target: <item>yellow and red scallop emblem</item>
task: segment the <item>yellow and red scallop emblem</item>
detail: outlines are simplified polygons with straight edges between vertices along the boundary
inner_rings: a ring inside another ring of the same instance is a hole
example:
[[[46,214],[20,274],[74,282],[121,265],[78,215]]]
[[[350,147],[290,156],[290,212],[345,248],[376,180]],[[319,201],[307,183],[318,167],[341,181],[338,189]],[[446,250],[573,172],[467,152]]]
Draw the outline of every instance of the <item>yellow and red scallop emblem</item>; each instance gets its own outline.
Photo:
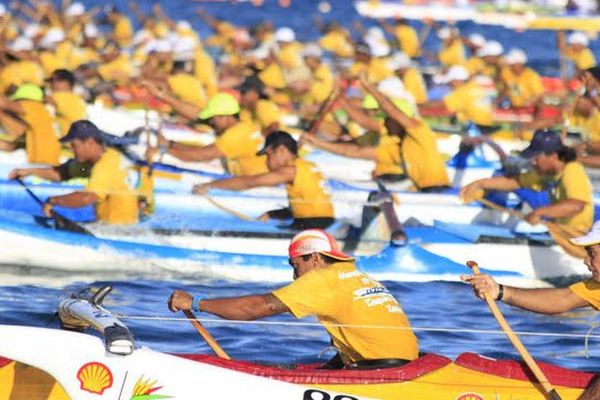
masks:
[[[77,379],[79,380],[81,389],[92,393],[103,395],[104,390],[112,386],[113,382],[113,377],[112,373],[107,366],[99,362],[89,362],[80,367],[77,374]]]
[[[484,400],[484,399],[481,395],[474,393],[464,393],[460,395],[454,400]]]

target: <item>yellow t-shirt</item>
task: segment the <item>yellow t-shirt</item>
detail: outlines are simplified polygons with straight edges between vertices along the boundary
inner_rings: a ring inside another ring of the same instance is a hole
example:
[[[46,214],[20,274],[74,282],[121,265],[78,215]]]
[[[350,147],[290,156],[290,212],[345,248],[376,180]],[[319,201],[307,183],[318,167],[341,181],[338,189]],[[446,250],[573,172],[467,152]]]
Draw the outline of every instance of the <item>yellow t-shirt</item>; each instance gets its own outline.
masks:
[[[501,77],[504,84],[507,85],[509,98],[513,106],[518,107],[528,105],[537,97],[544,93],[544,88],[539,74],[530,68],[526,68],[520,75],[516,75],[508,66],[501,69]]]
[[[403,157],[407,175],[418,189],[437,186],[449,186],[450,184],[443,157],[438,149],[435,135],[427,123],[421,120],[419,125],[412,129],[407,129],[407,135],[402,141],[401,145]]]
[[[438,56],[440,63],[444,66],[449,67],[455,65],[462,65],[465,61],[465,51],[463,43],[460,39],[455,39],[448,45],[443,45],[440,51]]]
[[[32,83],[39,86],[44,86],[44,72],[40,65],[32,61],[25,60],[23,61],[15,61],[8,64],[0,71],[0,90],[3,95],[11,85],[17,87],[25,83]]]
[[[543,177],[533,171],[522,174],[518,177],[519,184],[524,187],[539,191],[544,190],[548,190],[550,194],[550,201],[552,205],[568,199],[575,199],[585,202],[585,207],[581,212],[571,217],[557,219],[556,222],[567,225],[583,232],[587,232],[591,228],[594,216],[593,201],[593,190],[588,176],[582,164],[578,162],[567,162],[562,173],[556,176],[547,177]]]
[[[466,60],[463,65],[467,70],[469,72],[470,76],[473,76],[484,73],[484,72],[486,68],[486,64],[482,58],[474,56]]]
[[[420,72],[415,68],[409,68],[404,74],[402,80],[404,84],[407,91],[413,95],[417,104],[423,104],[428,101],[428,97],[427,88],[424,80]]]
[[[410,57],[412,58],[420,56],[420,48],[418,35],[415,29],[408,25],[397,25],[394,34],[400,46],[400,50]]]
[[[400,138],[396,136],[382,135],[380,138],[379,143],[376,149],[376,164],[374,172],[376,176],[387,174],[391,174],[400,175],[404,173],[401,163],[400,152]]]
[[[121,15],[116,22],[113,29],[114,33],[114,37],[118,44],[122,47],[128,47],[133,39],[133,28],[131,22],[125,15]]]
[[[591,142],[600,141],[600,112],[598,109],[594,109],[591,116],[587,117],[583,117],[582,115],[575,115],[569,119],[571,126],[573,126],[582,129],[586,135],[586,141]]]
[[[330,69],[326,64],[321,63],[312,76],[312,83],[306,101],[306,103],[312,104],[324,102],[329,96],[333,89],[334,83],[334,79],[333,74]]]
[[[83,99],[78,95],[69,91],[61,91],[52,93],[52,97],[55,103],[55,115],[59,128],[61,137],[66,135],[72,123],[78,120],[86,119],[87,113],[87,106]]]
[[[195,105],[202,109],[206,106],[207,98],[206,93],[199,79],[195,76],[185,73],[178,73],[174,75],[169,75],[168,79],[168,83],[171,90],[176,97],[184,101]]]
[[[19,103],[25,112],[21,117],[27,124],[25,133],[26,137],[26,150],[29,162],[52,165],[58,165],[60,156],[61,148],[55,129],[54,120],[46,108],[43,103],[29,100],[20,100]]]
[[[218,81],[215,63],[208,53],[205,52],[201,47],[197,47],[194,54],[195,65],[194,66],[194,75],[198,78],[205,89],[208,97],[209,98],[217,93],[218,89]]]
[[[582,49],[581,51],[576,52],[569,48],[565,53],[565,57],[574,62],[578,69],[582,70],[593,67],[597,65],[595,57],[591,50],[587,48]]]
[[[474,82],[467,82],[446,95],[443,100],[445,105],[448,110],[457,114],[458,119],[462,121],[471,121],[477,124],[490,127],[493,123],[492,108],[491,100],[487,96],[486,91]]]
[[[269,87],[277,89],[281,89],[285,88],[286,84],[282,69],[277,63],[270,63],[259,73],[259,77],[267,87]]]
[[[122,53],[119,57],[107,63],[102,64],[98,66],[98,72],[104,81],[125,81],[131,76],[133,72],[133,68],[131,62],[126,54]]]
[[[68,68],[68,59],[61,57],[55,53],[48,51],[44,51],[39,54],[39,60],[45,75],[45,77],[50,77],[55,70]]]
[[[69,59],[69,68],[67,69],[73,70],[77,69],[81,65],[93,62],[99,62],[98,50],[88,47],[83,48],[78,48],[73,51]]]
[[[297,319],[314,314],[324,326],[331,337],[334,345],[339,351],[344,363],[371,359],[394,358],[413,360],[418,357],[418,342],[410,327],[408,319],[398,302],[383,285],[357,269],[353,262],[341,262],[312,270],[288,285],[273,292],[276,297],[287,306]],[[356,327],[359,325],[368,327]]]
[[[97,220],[103,222],[111,224],[132,224],[138,222],[138,197],[133,184],[129,180],[129,173],[131,164],[124,156],[114,149],[107,148],[100,159],[92,168],[89,180],[85,190],[95,193],[99,198],[95,206]]]
[[[281,119],[281,113],[279,107],[273,102],[267,99],[259,99],[254,113],[247,109],[243,109],[240,113],[240,120],[244,122],[254,122],[258,124],[261,130],[266,128],[275,123],[279,123]]]
[[[389,58],[385,57],[380,58],[372,58],[367,68],[367,77],[370,83],[377,83],[393,75],[393,71],[391,69],[389,65]]]
[[[229,173],[238,176],[255,175],[268,172],[266,161],[266,156],[257,156],[256,154],[262,147],[264,140],[260,131],[254,123],[250,122],[240,122],[219,135],[214,143],[217,147],[225,156]]]
[[[589,303],[590,306],[597,310],[600,310],[600,284],[596,282],[592,279],[589,280],[578,282],[569,286],[569,289],[576,295],[582,299]]]
[[[333,30],[324,35],[319,41],[319,45],[325,50],[334,53],[336,56],[344,58],[351,58],[354,54],[354,50],[351,41],[348,40],[348,35],[344,31],[340,30]]]
[[[330,196],[325,187],[325,180],[323,176],[316,166],[311,162],[301,159],[295,159],[296,174],[293,183],[286,185],[287,194],[293,217],[300,218],[333,217],[334,211]]]
[[[277,57],[279,61],[284,68],[290,68],[297,67],[303,64],[302,59],[300,55],[302,50],[302,45],[297,42],[293,42],[285,45],[278,51]]]

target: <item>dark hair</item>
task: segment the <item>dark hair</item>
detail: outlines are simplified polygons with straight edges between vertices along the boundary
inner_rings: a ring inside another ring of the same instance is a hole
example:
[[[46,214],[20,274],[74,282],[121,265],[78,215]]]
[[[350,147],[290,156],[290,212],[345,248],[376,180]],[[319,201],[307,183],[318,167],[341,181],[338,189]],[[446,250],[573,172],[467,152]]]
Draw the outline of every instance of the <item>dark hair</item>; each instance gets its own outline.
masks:
[[[586,71],[586,72],[590,73],[596,81],[600,82],[600,67],[596,66],[585,69],[587,70]]]
[[[340,262],[340,260],[334,258],[324,254],[320,253],[319,253],[323,260],[326,265],[329,265]]]
[[[566,163],[574,161],[577,159],[577,155],[576,151],[572,147],[564,146],[563,147],[563,148],[558,150],[556,153],[557,153],[560,160]]]

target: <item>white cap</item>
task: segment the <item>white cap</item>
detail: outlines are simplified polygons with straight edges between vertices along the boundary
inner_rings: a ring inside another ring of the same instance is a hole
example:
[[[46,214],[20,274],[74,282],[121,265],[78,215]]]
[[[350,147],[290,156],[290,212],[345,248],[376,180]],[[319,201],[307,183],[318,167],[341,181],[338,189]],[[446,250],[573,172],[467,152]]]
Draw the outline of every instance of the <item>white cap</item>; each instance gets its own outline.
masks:
[[[484,46],[486,43],[487,42],[484,36],[480,34],[476,33],[472,34],[468,37],[468,38],[471,43],[476,46],[480,48]]]
[[[295,41],[296,38],[295,33],[291,28],[287,27],[280,27],[282,28],[278,28],[275,32],[274,37],[277,42],[281,42],[288,43]]]
[[[596,221],[593,225],[591,229],[586,235],[569,239],[570,242],[574,245],[583,247],[584,246],[591,246],[596,244],[600,244],[600,221]]]
[[[65,39],[65,35],[64,31],[60,28],[55,27],[49,29],[39,43],[39,47],[46,49],[50,49],[54,48],[57,44],[61,42]]]
[[[318,44],[313,42],[312,42],[305,44],[301,52],[302,56],[304,57],[308,57],[321,58],[323,54],[322,50]]]
[[[155,39],[150,41],[149,41],[146,46],[146,50],[149,54],[151,52],[164,53],[168,53],[172,52],[173,49],[171,44],[168,40],[162,39]]]
[[[192,26],[191,26],[190,22],[189,22],[185,20],[179,20],[178,22],[177,20],[176,29],[179,31],[185,31],[192,30]]]
[[[148,30],[144,29],[140,29],[142,30],[137,31],[132,40],[133,45],[136,46],[146,43],[154,38],[153,34]]]
[[[382,28],[378,27],[370,27],[367,31],[364,37],[364,40],[368,42],[370,40],[379,39],[383,39],[385,38],[385,34]]]
[[[189,37],[184,37],[186,38],[182,38],[174,44],[173,49],[174,56],[173,57],[175,61],[190,61],[195,59],[195,53],[196,43],[193,38]]]
[[[33,50],[34,46],[32,40],[26,37],[19,36],[21,37],[18,37],[13,41],[8,46],[10,50],[18,52],[21,51],[29,51]]]
[[[65,15],[70,17],[74,17],[83,15],[85,12],[85,6],[80,2],[73,2],[65,11]]]
[[[493,57],[501,56],[504,51],[503,47],[498,41],[490,40],[492,41],[487,41],[483,47],[476,53],[480,57],[492,56]]]
[[[99,30],[97,26],[95,24],[91,23],[87,23],[84,27],[84,33],[86,37],[91,38],[97,38],[99,35]]]
[[[442,80],[443,82],[447,83],[458,80],[460,81],[464,81],[468,80],[470,75],[468,71],[464,66],[460,65],[453,65],[443,77]]]
[[[409,68],[413,65],[412,60],[405,53],[401,52],[395,52],[391,57],[389,61],[388,66],[391,70],[395,71],[399,69]]]
[[[371,56],[376,57],[385,57],[389,55],[391,50],[389,44],[385,43],[369,43],[369,51]]]
[[[33,38],[37,36],[41,33],[41,29],[39,24],[28,24],[25,28],[23,33],[25,37],[29,38]]]
[[[388,97],[395,99],[401,99],[406,97],[407,92],[403,83],[402,80],[397,77],[390,77],[383,80],[378,83],[377,88],[381,93]]]
[[[504,58],[505,62],[510,65],[517,64],[526,64],[527,62],[527,56],[525,52],[523,50],[519,49],[511,49],[508,53]]]
[[[438,30],[437,35],[439,39],[443,40],[448,39],[454,35],[457,31],[455,28],[447,27],[449,26],[445,26]]]
[[[0,3],[0,16],[2,16],[6,15],[7,11],[6,7],[5,5]]]
[[[588,46],[589,42],[589,40],[587,36],[582,32],[572,32],[567,38],[567,44],[572,45],[576,45],[578,44],[584,46]]]

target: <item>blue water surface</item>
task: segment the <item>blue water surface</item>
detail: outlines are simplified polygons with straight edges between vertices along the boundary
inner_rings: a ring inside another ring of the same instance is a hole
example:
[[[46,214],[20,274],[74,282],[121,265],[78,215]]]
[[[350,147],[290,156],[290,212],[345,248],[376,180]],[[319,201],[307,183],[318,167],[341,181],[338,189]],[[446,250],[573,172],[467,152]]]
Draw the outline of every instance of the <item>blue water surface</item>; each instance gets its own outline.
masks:
[[[173,289],[183,289],[200,296],[211,298],[269,292],[280,285],[251,283],[207,282],[203,283],[133,279],[126,281],[98,281],[91,284],[77,283],[58,288],[49,288],[37,286],[0,286],[0,324],[14,324],[58,328],[58,321],[54,315],[60,300],[71,293],[89,286],[97,288],[108,283],[115,288],[104,304],[114,313],[127,316],[146,317],[150,319],[123,319],[135,335],[138,344],[162,351],[180,353],[206,353],[211,351],[182,314],[171,313],[166,306],[167,298]],[[422,351],[438,353],[453,358],[466,350],[498,358],[519,358],[504,335],[496,333],[469,332],[464,330],[498,331],[498,326],[485,304],[474,297],[469,287],[460,283],[439,282],[419,283],[385,282],[388,287],[400,301],[416,331]],[[289,313],[263,320],[279,324],[265,325],[246,323],[226,323],[204,322],[206,326],[226,351],[234,358],[281,363],[320,362],[334,354],[330,351],[319,358],[319,354],[329,346],[328,336],[320,326],[303,326],[296,323],[316,322],[311,318],[296,321]],[[522,336],[523,342],[535,358],[567,367],[589,370],[599,370],[600,341],[594,338],[590,340],[590,358],[584,358],[584,338],[536,336]],[[519,310],[502,304],[500,308],[516,332],[568,334],[584,334],[597,314],[586,308],[557,316],[545,316]],[[217,319],[209,314],[199,314],[200,318]],[[447,329],[448,331],[419,330],[419,328]],[[181,320],[159,320],[174,317]]]

